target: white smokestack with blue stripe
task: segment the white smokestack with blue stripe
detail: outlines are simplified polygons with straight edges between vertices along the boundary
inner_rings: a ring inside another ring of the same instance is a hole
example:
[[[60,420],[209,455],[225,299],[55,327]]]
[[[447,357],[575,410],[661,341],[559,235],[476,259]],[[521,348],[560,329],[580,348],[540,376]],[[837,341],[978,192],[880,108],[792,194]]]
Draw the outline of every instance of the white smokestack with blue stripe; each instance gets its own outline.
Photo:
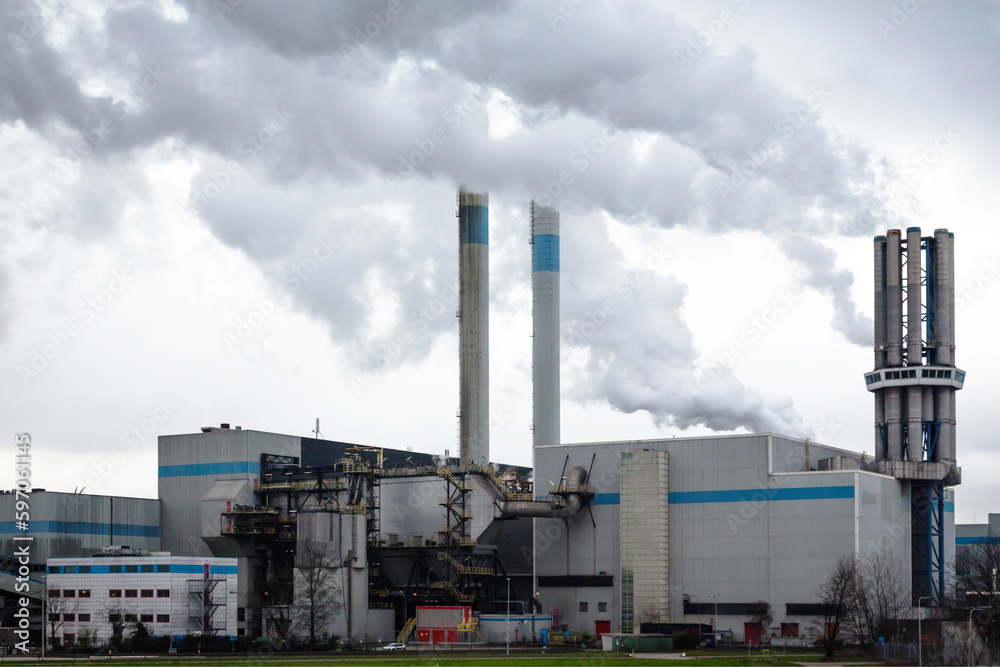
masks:
[[[553,209],[532,202],[531,207],[533,350],[533,446],[560,444],[560,330],[559,293],[560,289],[559,258],[559,213]]]
[[[458,197],[459,236],[460,328],[460,457],[462,464],[486,465],[489,461],[489,327],[488,308],[489,304],[488,253],[488,194],[471,193],[460,187]]]

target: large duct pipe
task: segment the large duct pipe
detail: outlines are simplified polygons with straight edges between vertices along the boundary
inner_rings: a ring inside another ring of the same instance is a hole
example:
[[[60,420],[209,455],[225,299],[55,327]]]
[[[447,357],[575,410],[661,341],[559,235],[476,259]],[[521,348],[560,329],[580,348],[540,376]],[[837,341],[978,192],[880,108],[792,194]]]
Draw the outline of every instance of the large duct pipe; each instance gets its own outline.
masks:
[[[887,232],[886,271],[886,285],[887,363],[888,367],[898,367],[902,365],[902,254],[900,230],[894,229]],[[886,388],[886,398],[885,405],[887,428],[887,458],[891,460],[901,460],[903,443],[902,432],[902,390],[898,387]]]
[[[489,294],[488,271],[488,194],[473,194],[461,187],[458,196],[459,209],[460,265],[459,269],[460,301],[460,457],[462,464],[484,465],[489,463],[489,337],[488,318]]]
[[[936,326],[936,363],[940,365],[951,365],[952,301],[951,293],[953,280],[953,270],[950,259],[951,255],[949,234],[946,229],[937,229],[934,233],[937,266],[935,271],[936,287],[936,302],[935,306]]]
[[[582,489],[586,484],[588,475],[587,470],[582,467],[575,467],[567,474],[564,484],[568,491],[565,496],[565,506],[557,508],[545,501],[505,501],[500,504],[501,518],[526,517],[551,518],[569,518],[577,514],[583,506],[583,499],[581,493],[572,490],[578,488]]]
[[[885,236],[876,236],[874,240],[874,345],[875,361],[874,368],[879,369],[885,367],[887,362],[886,354],[887,348],[886,293],[886,274],[885,263],[887,243]]]
[[[912,461],[922,461],[922,429],[923,411],[922,398],[923,394],[922,389],[919,385],[911,385],[906,388],[907,392],[907,454],[906,459]]]
[[[559,248],[559,214],[553,209],[531,202],[533,356],[533,446],[560,444],[560,323],[559,300],[560,285]]]
[[[907,315],[907,366],[921,366],[923,349],[921,323],[921,255],[920,250],[921,236],[919,227],[911,227],[907,229],[906,254],[906,293]]]

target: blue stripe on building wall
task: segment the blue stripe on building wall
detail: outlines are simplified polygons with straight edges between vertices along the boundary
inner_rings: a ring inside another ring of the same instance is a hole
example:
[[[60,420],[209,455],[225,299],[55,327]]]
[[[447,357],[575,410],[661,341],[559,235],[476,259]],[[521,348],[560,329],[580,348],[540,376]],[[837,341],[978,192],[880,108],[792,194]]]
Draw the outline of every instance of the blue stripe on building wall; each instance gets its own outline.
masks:
[[[235,461],[227,462],[196,464],[168,465],[160,466],[158,472],[159,477],[179,477],[209,475],[238,474],[260,474],[260,461]]]
[[[460,238],[460,244],[481,244],[488,245],[488,207],[479,205],[466,205],[459,208]]]
[[[985,537],[982,536],[978,537],[957,537],[955,541],[956,545],[988,544],[1000,544],[1000,537]]]
[[[688,492],[669,492],[668,497],[669,504],[687,504],[733,502],[749,502],[836,499],[852,499],[855,495],[854,486],[778,488],[768,489],[746,489]],[[597,493],[592,501],[592,505],[616,505],[620,503],[620,493]]]
[[[180,573],[181,574],[203,574],[204,570],[204,564],[178,564],[170,563],[170,572],[114,572],[113,574],[120,575],[124,574],[133,575],[137,574],[142,575],[164,575]],[[214,574],[219,574],[226,575],[238,573],[238,566],[230,566],[210,565],[210,572]],[[90,567],[90,572],[80,574],[112,574],[109,565],[95,565],[83,564]],[[141,565],[140,560],[130,564],[134,564]],[[77,572],[67,572],[67,574],[77,574]],[[69,566],[72,567],[79,567],[79,565]]]
[[[111,535],[111,524],[107,523],[67,521],[31,521],[27,532],[15,530],[15,522],[0,522],[0,534],[18,534],[27,535],[43,533],[50,533],[96,535]],[[114,524],[113,537],[138,537],[155,538],[160,537],[160,527],[156,525],[144,525]]]
[[[944,504],[944,511],[954,513],[955,509],[955,504],[954,502],[946,501]]]
[[[559,236],[551,234],[540,234],[533,237],[532,250],[532,272],[547,271],[559,272]]]

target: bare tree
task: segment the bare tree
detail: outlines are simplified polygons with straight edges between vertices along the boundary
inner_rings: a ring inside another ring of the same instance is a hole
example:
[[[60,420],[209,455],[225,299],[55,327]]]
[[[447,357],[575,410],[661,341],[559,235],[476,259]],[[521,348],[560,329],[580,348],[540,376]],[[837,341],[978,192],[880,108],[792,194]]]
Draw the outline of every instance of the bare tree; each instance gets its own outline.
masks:
[[[277,635],[282,644],[288,641],[292,629],[293,617],[293,611],[291,605],[275,605],[262,608],[264,617],[268,622],[268,630],[273,630]]]
[[[116,598],[112,598],[102,604],[105,617],[111,626],[111,635],[109,641],[110,649],[116,652],[120,652],[123,647],[123,638],[124,630],[130,622],[126,620],[127,615],[134,615],[135,611],[132,606],[126,603],[122,599]]]
[[[853,558],[842,555],[831,569],[827,580],[819,587],[818,594],[821,604],[823,629],[822,627],[823,644],[827,658],[833,658],[842,623],[853,614],[854,593],[857,565]]]
[[[955,604],[956,608],[969,609],[975,607],[987,609],[993,613],[973,614],[973,624],[981,629],[984,633],[986,641],[991,643],[1000,641],[1000,586],[1000,544],[994,542],[984,541],[969,546],[963,553],[956,556],[954,569],[957,587],[957,599]]]
[[[881,637],[897,637],[901,610],[908,605],[908,589],[906,576],[900,562],[883,553],[874,553],[866,560],[855,564],[851,611],[847,621],[848,630],[862,647],[871,648]]]
[[[769,642],[770,627],[773,620],[773,614],[771,606],[767,601],[759,600],[752,607],[751,623],[757,624],[761,630],[761,644]]]
[[[57,646],[56,641],[56,633],[64,626],[66,614],[76,614],[80,607],[80,601],[76,598],[67,598],[61,597],[47,597],[44,602],[45,606],[45,617],[50,627],[49,638],[50,645],[54,648]]]
[[[294,616],[294,626],[308,635],[310,648],[315,648],[318,639],[326,634],[325,630],[328,624],[343,608],[333,574],[335,563],[324,544],[316,541],[305,541],[296,556],[296,574]]]

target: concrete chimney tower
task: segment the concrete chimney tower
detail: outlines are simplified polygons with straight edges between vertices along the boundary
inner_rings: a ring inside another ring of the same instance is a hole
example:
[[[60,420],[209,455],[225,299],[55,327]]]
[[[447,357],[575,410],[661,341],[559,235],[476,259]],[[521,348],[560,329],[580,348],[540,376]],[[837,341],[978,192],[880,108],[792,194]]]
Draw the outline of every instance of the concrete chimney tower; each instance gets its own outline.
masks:
[[[488,194],[474,194],[460,186],[458,194],[459,240],[460,328],[460,460],[463,465],[485,465],[489,463],[489,316]]]
[[[531,207],[533,354],[533,446],[560,444],[560,323],[559,300],[560,287],[559,246],[559,213],[553,209],[532,202]]]

